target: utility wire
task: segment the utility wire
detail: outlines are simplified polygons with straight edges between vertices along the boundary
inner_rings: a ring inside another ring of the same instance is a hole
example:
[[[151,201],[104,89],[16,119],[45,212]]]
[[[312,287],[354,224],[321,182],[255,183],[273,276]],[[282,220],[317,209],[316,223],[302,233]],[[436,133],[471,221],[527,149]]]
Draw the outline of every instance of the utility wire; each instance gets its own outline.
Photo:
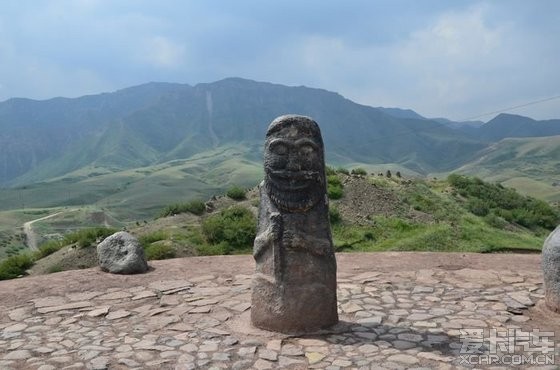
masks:
[[[539,100],[526,103],[494,111],[467,118],[460,120],[461,121],[467,121],[472,120],[483,117],[488,115],[502,113],[511,110],[520,108],[537,104],[552,100],[559,99],[560,95],[555,95],[557,96],[554,96]]]

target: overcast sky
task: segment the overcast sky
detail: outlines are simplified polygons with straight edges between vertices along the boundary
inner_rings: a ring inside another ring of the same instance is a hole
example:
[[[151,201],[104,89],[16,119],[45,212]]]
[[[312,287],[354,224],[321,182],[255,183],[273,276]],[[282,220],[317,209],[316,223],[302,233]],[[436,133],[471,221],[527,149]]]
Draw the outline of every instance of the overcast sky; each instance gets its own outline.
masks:
[[[289,85],[302,85],[335,91],[357,102],[373,106],[410,108],[425,116],[460,120],[511,107],[547,99],[551,100],[509,111],[539,119],[560,118],[560,0],[447,1],[299,0],[127,0],[6,0],[0,2],[0,102],[12,97],[44,99],[60,96],[72,97],[111,91],[152,81],[187,83],[211,82],[228,77],[240,77]],[[491,119],[494,115],[486,115],[481,120]]]

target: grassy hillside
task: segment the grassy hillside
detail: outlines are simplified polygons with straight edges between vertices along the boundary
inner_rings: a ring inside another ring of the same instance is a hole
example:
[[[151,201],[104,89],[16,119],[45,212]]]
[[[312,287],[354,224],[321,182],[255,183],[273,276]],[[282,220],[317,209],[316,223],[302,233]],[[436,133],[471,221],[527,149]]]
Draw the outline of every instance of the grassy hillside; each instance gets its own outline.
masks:
[[[90,205],[104,209],[122,221],[133,221],[153,218],[162,205],[179,201],[199,198],[205,199],[215,194],[219,194],[232,185],[254,186],[262,176],[262,165],[252,158],[250,145],[242,145],[226,146],[200,153],[187,159],[171,161],[156,165],[115,172],[108,168],[92,166],[85,167],[64,176],[58,177],[46,182],[0,190],[0,210],[20,209],[32,207],[39,208],[50,208],[60,206],[79,206]]]
[[[329,169],[329,183],[342,192],[331,192],[330,216],[335,247],[337,251],[424,251],[509,252],[538,253],[546,236],[560,221],[560,209],[552,207],[545,202],[521,195],[514,190],[465,176],[454,175],[445,180],[426,180],[405,177],[370,175],[348,175],[346,171]],[[227,192],[230,196],[215,197],[206,202],[194,201],[162,207],[164,217],[128,224],[129,231],[138,236],[150,259],[156,259],[198,255],[251,253],[259,201],[257,189],[246,191]],[[72,244],[66,247],[63,242],[51,242],[44,244],[34,258],[42,257],[32,269],[32,273],[43,273],[96,265],[95,253],[96,235],[111,232],[97,229],[90,232],[86,229],[73,234],[68,224],[63,224],[71,218],[68,212],[59,219],[51,219],[43,225],[45,232],[54,230],[54,224],[66,229],[65,241]],[[120,226],[116,223],[107,223],[103,226]]]
[[[537,138],[511,138],[502,140],[481,152],[478,159],[459,168],[455,172],[471,175],[475,175],[491,182],[499,182],[506,186],[513,187],[525,194],[551,201],[560,201],[560,136]]]

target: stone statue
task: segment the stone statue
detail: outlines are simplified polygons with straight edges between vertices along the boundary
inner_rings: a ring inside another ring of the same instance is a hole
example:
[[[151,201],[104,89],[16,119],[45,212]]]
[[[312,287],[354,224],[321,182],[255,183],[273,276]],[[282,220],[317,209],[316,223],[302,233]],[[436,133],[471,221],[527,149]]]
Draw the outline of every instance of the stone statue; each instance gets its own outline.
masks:
[[[265,178],[260,187],[260,200],[257,236],[255,240],[253,254],[256,261],[256,271],[253,279],[251,319],[254,326],[264,329],[287,333],[312,332],[338,323],[336,288],[336,263],[329,222],[323,144],[320,130],[316,122],[308,117],[289,115],[279,117],[272,122],[267,130],[264,153],[264,166]]]
[[[550,309],[556,312],[560,312],[560,225],[547,238],[544,243],[542,251],[542,266],[544,281],[545,298],[546,306]]]

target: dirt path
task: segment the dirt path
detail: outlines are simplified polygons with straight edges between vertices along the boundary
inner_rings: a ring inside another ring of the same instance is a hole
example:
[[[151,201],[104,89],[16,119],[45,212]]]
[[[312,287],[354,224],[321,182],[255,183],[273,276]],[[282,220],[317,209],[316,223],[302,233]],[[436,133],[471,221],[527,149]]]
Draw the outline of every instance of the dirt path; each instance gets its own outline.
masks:
[[[34,232],[32,227],[33,223],[51,218],[56,216],[65,212],[70,212],[75,210],[69,211],[62,211],[46,216],[33,220],[27,222],[23,224],[23,230],[26,236],[26,243],[28,247],[32,252],[38,250],[37,242],[38,238],[36,233]]]

